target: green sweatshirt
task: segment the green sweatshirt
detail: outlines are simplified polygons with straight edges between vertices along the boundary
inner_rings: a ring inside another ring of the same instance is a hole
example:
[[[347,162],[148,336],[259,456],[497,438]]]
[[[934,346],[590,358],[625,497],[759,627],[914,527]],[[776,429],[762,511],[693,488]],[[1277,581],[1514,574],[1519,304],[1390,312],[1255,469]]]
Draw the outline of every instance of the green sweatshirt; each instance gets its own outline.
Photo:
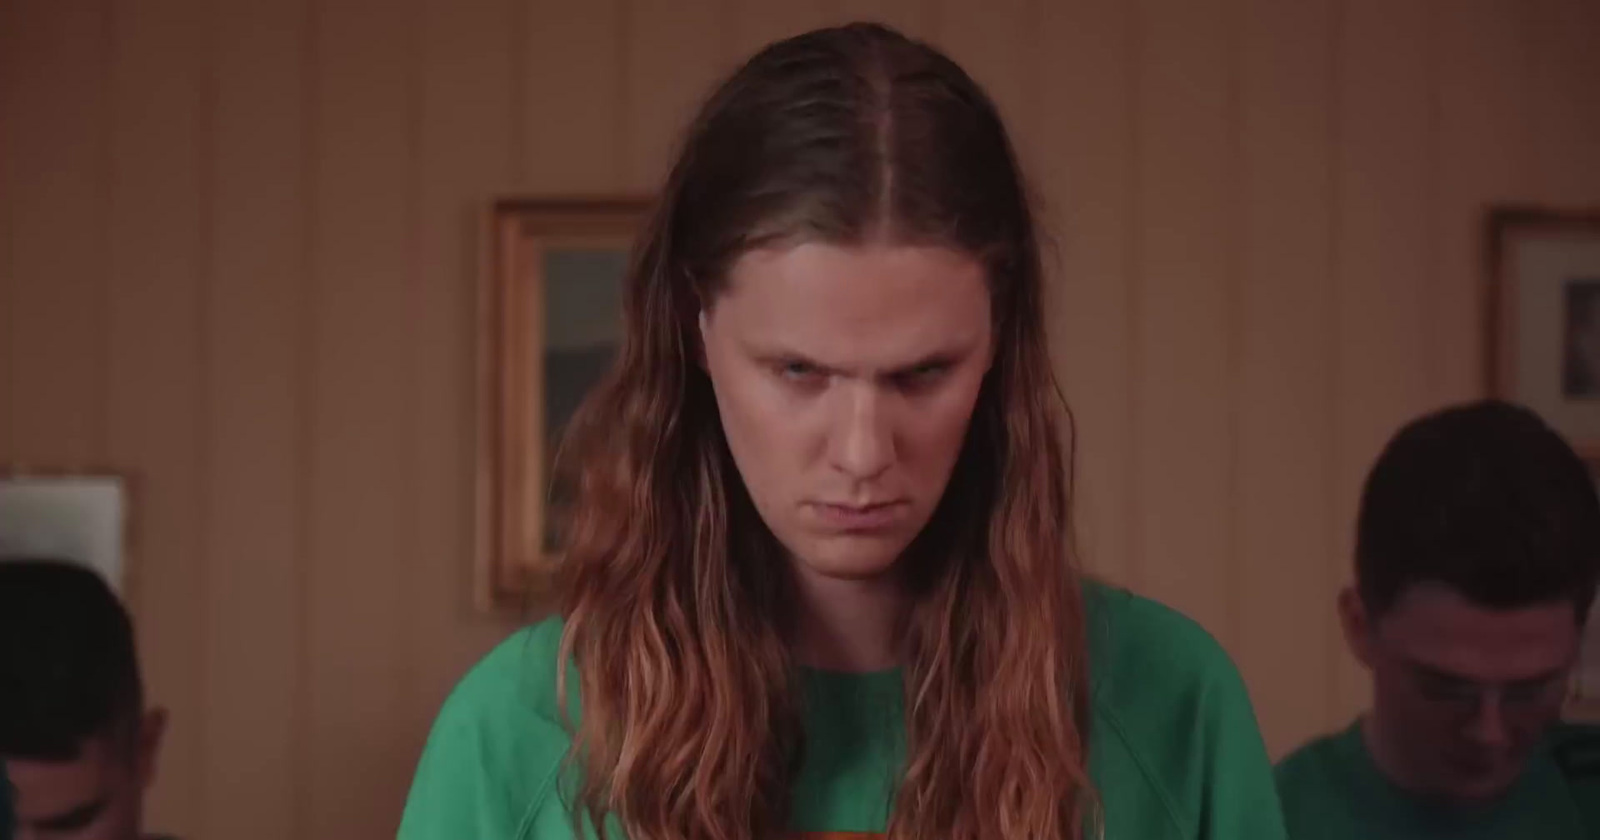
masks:
[[[1157,603],[1094,584],[1087,591],[1093,701],[1090,768],[1101,803],[1106,840],[1282,840],[1285,834],[1269,765],[1244,685],[1226,654],[1199,626]],[[400,840],[573,840],[572,822],[555,780],[571,741],[559,715],[555,687],[560,621],[550,620],[519,632],[492,652],[463,679],[441,711],[420,762],[399,832]],[[793,788],[791,831],[883,833],[905,753],[901,677],[898,671],[855,674],[805,671],[805,761]]]
[[[1500,800],[1471,808],[1435,803],[1412,796],[1390,783],[1377,767],[1366,749],[1358,721],[1342,732],[1313,741],[1282,760],[1276,772],[1287,821],[1295,840],[1344,840],[1349,837],[1376,840],[1499,840],[1504,837],[1519,840],[1600,840],[1600,730],[1559,724],[1532,757],[1518,782]]]

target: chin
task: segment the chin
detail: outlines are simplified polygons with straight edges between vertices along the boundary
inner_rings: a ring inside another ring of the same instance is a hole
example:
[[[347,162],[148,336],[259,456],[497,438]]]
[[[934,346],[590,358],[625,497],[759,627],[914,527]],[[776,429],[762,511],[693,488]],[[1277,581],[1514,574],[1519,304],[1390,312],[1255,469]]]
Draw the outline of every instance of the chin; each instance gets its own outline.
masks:
[[[843,537],[830,539],[824,542],[797,546],[790,550],[799,563],[813,574],[836,580],[870,580],[881,576],[893,569],[906,546],[903,541],[868,538]]]
[[[1496,799],[1511,789],[1520,774],[1517,768],[1458,777],[1450,789],[1455,798],[1470,801],[1479,801]]]

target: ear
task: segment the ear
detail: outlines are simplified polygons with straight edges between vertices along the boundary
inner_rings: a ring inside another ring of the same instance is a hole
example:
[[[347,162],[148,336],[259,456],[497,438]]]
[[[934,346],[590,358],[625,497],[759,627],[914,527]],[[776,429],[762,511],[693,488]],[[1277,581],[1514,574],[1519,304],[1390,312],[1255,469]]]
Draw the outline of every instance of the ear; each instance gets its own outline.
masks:
[[[1373,637],[1374,629],[1370,614],[1356,589],[1352,586],[1343,589],[1338,596],[1338,610],[1341,627],[1351,653],[1365,666],[1371,669],[1373,656]]]
[[[155,779],[160,747],[168,725],[168,711],[158,707],[147,710],[140,721],[136,749],[138,779],[141,788],[148,789]]]

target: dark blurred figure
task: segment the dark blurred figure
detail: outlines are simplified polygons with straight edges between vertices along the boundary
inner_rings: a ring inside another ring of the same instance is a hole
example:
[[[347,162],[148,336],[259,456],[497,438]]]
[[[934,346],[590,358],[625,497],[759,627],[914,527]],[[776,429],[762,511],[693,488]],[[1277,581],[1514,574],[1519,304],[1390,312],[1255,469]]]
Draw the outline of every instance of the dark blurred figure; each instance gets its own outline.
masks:
[[[153,779],[157,752],[165,726],[165,711],[145,708],[131,622],[121,602],[98,575],[85,567],[51,560],[0,558],[0,760],[8,786],[16,840],[135,840],[140,836],[143,795]]]
[[[1374,695],[1370,711],[1343,732],[1314,741],[1287,757],[1277,769],[1290,835],[1298,840],[1322,838],[1600,838],[1600,742],[1596,731],[1558,722],[1600,571],[1600,507],[1592,477],[1571,448],[1532,412],[1502,402],[1483,402],[1433,413],[1408,425],[1390,442],[1367,479],[1359,513],[1355,586],[1340,593],[1339,612],[1349,647],[1373,675]]]

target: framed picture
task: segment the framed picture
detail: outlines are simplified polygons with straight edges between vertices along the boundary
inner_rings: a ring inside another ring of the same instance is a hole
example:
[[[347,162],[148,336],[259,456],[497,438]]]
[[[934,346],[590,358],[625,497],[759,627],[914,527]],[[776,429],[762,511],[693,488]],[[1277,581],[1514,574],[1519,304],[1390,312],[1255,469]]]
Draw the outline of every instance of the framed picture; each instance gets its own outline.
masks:
[[[480,424],[478,454],[478,599],[480,607],[521,606],[536,598],[529,569],[547,559],[557,544],[551,520],[565,498],[551,489],[553,459],[565,426],[582,400],[609,369],[621,341],[623,284],[634,241],[645,221],[650,203],[642,198],[588,200],[510,200],[497,203],[491,211],[489,269],[480,296]]]
[[[1564,211],[1509,207],[1495,210],[1490,215],[1491,313],[1489,376],[1492,394],[1529,406],[1559,430],[1588,461],[1600,460],[1600,209]]]
[[[103,473],[86,474],[25,472],[0,468],[0,557],[25,557],[59,559],[80,563],[96,570],[119,595],[125,596],[129,580],[127,557],[128,533],[127,481],[120,476]]]

